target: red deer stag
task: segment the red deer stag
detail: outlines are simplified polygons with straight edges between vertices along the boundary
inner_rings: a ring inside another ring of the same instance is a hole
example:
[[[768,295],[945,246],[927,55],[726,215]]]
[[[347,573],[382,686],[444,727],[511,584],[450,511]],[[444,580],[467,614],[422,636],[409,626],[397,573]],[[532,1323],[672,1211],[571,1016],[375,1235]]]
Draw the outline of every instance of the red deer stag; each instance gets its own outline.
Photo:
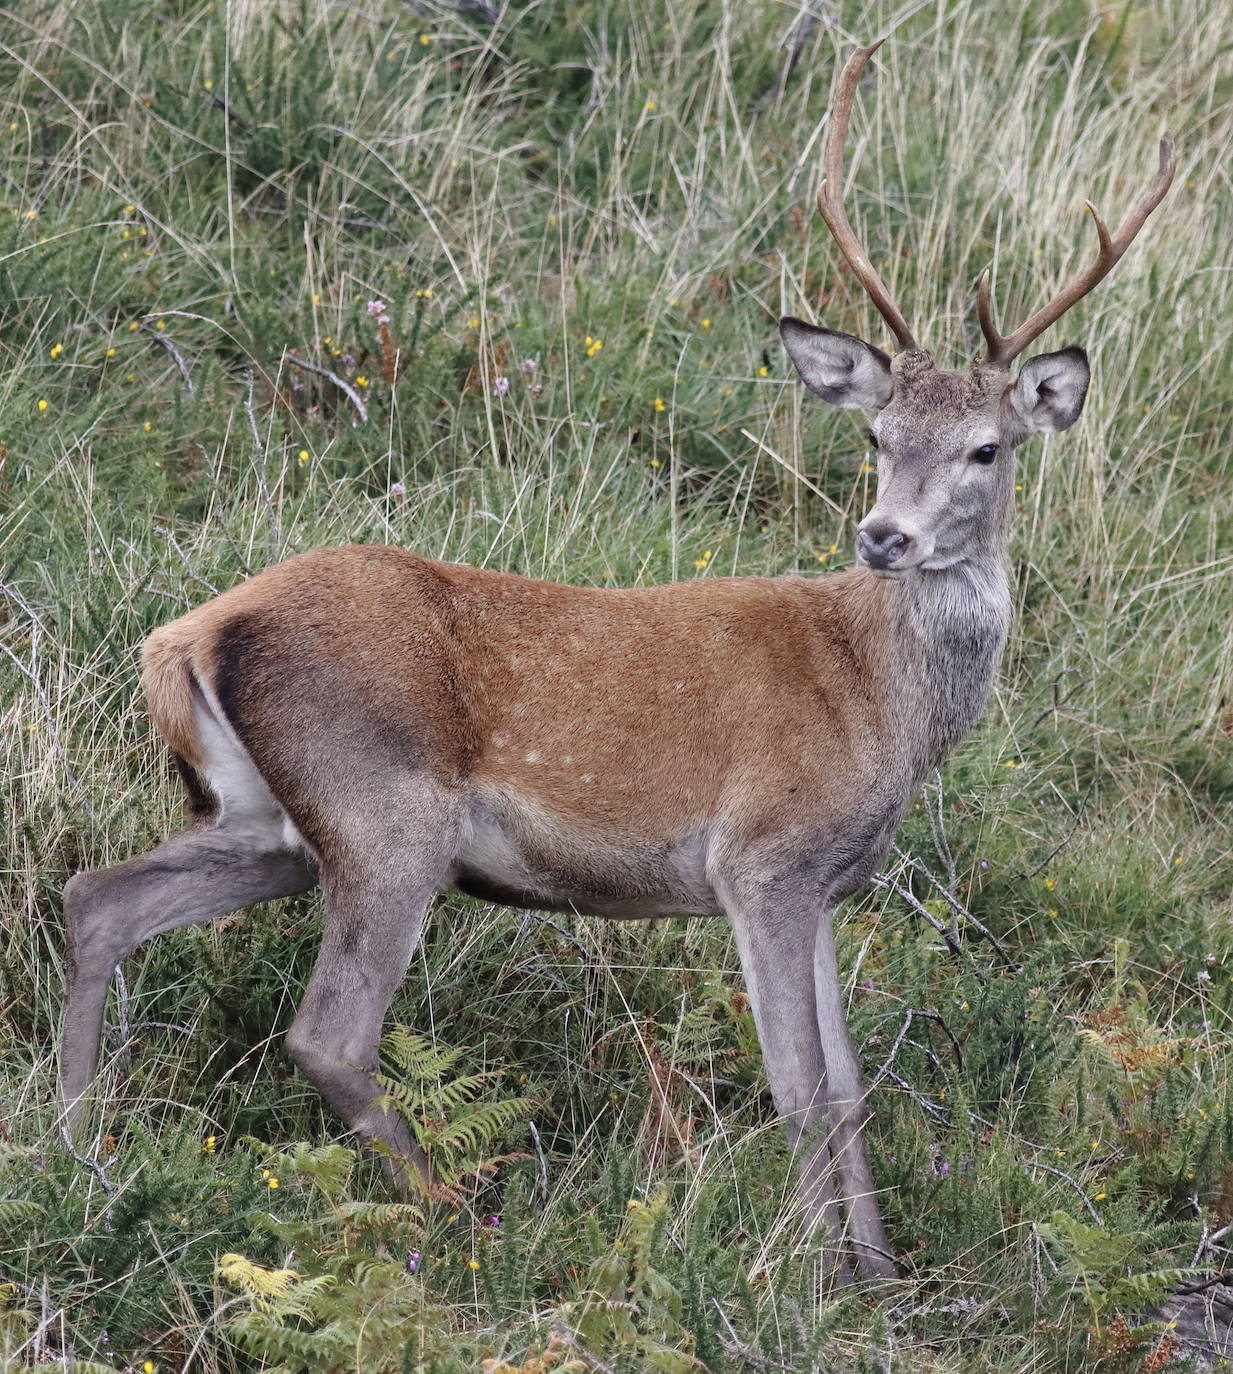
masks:
[[[732,923],[775,1102],[797,1151],[804,1210],[860,1274],[894,1275],[862,1136],[869,1108],[848,1030],[830,920],[836,904],[875,874],[909,800],[982,712],[1012,613],[1006,569],[1016,447],[1036,431],[1064,431],[1080,416],[1090,375],[1085,353],[1074,347],[1030,358],[1012,379],[1009,364],[1114,266],[1167,190],[1176,164],[1165,139],[1155,180],[1115,235],[1095,215],[1099,256],[1044,308],[1006,338],[995,330],[983,281],[978,302],[987,355],[961,371],[941,369],[915,339],[848,222],[842,206],[843,152],[854,96],[872,47],[855,52],[844,69],[828,131],[820,210],[840,249],[899,342],[894,358],[856,337],[784,318],[781,336],[805,384],[831,404],[876,412],[877,502],[858,528],[857,567],[822,577],[715,578],[631,590],[560,585],[372,546],[318,549],[268,569],[154,633],[145,644],[143,682],[151,717],[170,745],[189,794],[189,825],[148,853],[70,879],[64,897],[69,973],[59,1065],[65,1120],[76,1123],[96,1069],[107,988],[118,960],[154,934],[321,885],[329,903],[320,953],[286,1042],[289,1054],[357,1135],[421,1166],[405,1123],[379,1105],[372,1078],[383,1020],[437,894],[449,887],[514,906],[628,918],[725,913]]]

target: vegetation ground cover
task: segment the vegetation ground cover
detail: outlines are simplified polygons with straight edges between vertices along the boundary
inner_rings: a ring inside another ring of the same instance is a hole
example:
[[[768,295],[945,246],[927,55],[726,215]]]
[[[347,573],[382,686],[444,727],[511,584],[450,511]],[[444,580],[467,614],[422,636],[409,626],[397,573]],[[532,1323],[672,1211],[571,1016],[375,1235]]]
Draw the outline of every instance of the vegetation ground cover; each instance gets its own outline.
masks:
[[[481,1369],[974,1371],[1186,1368],[1187,1352],[1150,1310],[1168,1285],[1227,1267],[1220,1231],[1233,1219],[1233,835],[1233,496],[1230,489],[1233,20],[1219,1],[788,5],[543,3],[523,6],[68,0],[7,6],[0,27],[0,1347],[14,1369],[66,1358],[80,1369],[470,1371]],[[1179,138],[1179,181],[1128,258],[1041,346],[1086,345],[1095,379],[1081,424],[1022,453],[1014,549],[1017,621],[991,709],[906,822],[886,881],[844,907],[838,928],[855,1036],[874,1087],[871,1155],[905,1280],[888,1294],[825,1288],[814,1247],[796,1240],[790,1175],[728,932],[720,921],[621,925],[518,913],[452,896],[441,903],[392,1016],[386,1084],[458,1182],[457,1204],[396,1201],[287,1062],[280,1044],[317,947],[320,899],[297,899],[161,938],[126,961],[91,1139],[71,1156],[53,1129],[54,1046],[63,977],[59,893],[68,874],[146,848],[178,821],[180,793],[140,710],[135,650],[150,629],[269,562],[325,542],[392,541],[446,558],[593,585],[842,567],[872,480],[860,420],[805,400],[776,342],[775,320],[789,311],[883,342],[881,327],[811,209],[820,131],[838,58],[889,33],[854,120],[851,215],[920,334],[953,365],[976,355],[975,280],[991,264],[1004,319],[1022,318],[1092,251],[1084,197],[1115,219],[1150,176],[1161,131]]]

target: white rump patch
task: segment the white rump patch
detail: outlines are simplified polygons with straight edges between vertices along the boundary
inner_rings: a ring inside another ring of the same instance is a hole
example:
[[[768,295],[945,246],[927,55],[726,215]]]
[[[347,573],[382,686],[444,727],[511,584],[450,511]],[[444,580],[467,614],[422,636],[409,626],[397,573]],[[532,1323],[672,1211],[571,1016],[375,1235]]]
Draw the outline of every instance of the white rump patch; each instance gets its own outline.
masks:
[[[202,747],[202,771],[207,785],[217,798],[220,812],[219,823],[243,832],[262,847],[270,849],[307,850],[306,845],[288,816],[275,798],[205,684],[197,682],[198,692],[194,693],[194,710],[198,737]]]

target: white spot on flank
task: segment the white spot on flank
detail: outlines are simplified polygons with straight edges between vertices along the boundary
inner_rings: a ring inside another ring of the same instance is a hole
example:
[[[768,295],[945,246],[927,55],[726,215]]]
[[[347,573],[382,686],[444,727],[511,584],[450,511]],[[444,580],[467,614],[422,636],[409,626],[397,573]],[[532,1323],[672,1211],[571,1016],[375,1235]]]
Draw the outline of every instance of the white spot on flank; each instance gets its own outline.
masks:
[[[508,743],[508,735],[501,733],[495,733],[492,738],[493,747],[500,750]]]
[[[572,764],[573,760],[572,755],[567,754],[567,755],[562,756],[562,765],[568,765]]]
[[[588,773],[580,775],[580,781],[585,784],[590,784],[593,780],[593,775]]]
[[[525,756],[525,761],[530,764],[536,764],[540,762],[541,756],[538,750],[530,750]]]

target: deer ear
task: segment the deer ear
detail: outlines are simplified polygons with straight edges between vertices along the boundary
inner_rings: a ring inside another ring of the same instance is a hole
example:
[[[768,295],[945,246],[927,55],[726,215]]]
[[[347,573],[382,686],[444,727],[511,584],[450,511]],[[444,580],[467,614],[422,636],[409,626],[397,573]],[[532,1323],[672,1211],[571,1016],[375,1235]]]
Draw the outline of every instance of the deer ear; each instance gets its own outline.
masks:
[[[852,335],[812,326],[792,316],[780,320],[780,334],[788,353],[806,385],[829,403],[845,408],[880,409],[891,399],[892,383],[889,356]]]
[[[1085,351],[1078,347],[1069,347],[1060,351],[1034,356],[1023,365],[1009,393],[1011,405],[1029,433],[1066,430],[1077,420],[1082,410],[1090,379],[1090,369]]]

